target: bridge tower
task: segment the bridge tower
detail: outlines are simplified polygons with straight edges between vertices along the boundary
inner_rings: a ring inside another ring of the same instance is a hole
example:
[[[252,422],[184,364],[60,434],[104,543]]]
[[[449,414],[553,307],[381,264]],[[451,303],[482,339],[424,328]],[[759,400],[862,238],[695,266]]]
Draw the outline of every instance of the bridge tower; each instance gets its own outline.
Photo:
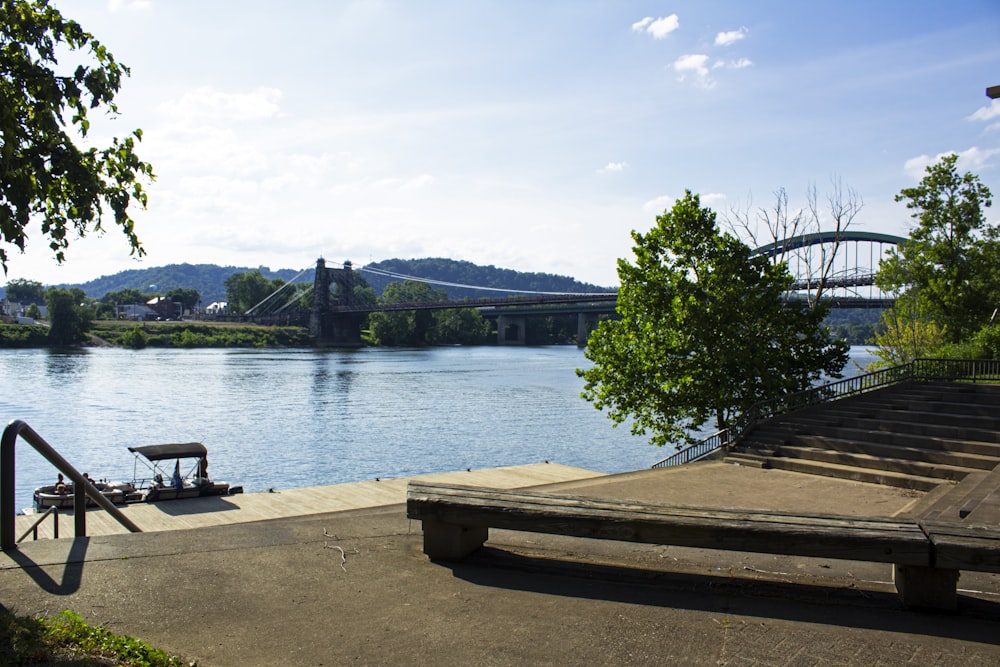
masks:
[[[330,287],[333,282],[337,287],[337,306],[348,307],[354,304],[354,282],[351,261],[344,262],[342,269],[327,268],[323,258],[319,258],[317,262],[314,282],[312,307],[309,330],[317,345],[325,347],[363,347],[360,331],[359,314],[354,312],[339,312],[332,309],[330,301]]]

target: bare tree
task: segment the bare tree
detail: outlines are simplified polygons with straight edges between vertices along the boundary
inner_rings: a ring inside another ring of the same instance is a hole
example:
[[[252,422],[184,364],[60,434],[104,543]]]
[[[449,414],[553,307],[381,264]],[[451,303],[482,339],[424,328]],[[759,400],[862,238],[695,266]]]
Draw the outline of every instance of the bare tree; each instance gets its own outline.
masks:
[[[852,187],[845,188],[839,178],[833,178],[831,191],[827,198],[828,209],[821,210],[815,184],[807,188],[807,205],[805,209],[791,209],[787,192],[783,187],[775,191],[773,205],[769,208],[762,207],[753,212],[750,201],[745,207],[732,206],[724,220],[732,232],[762,254],[767,254],[775,264],[786,262],[805,290],[810,306],[816,306],[833,281],[836,260],[841,250],[842,241],[847,231],[863,207],[863,198]],[[830,238],[819,242],[825,232]]]

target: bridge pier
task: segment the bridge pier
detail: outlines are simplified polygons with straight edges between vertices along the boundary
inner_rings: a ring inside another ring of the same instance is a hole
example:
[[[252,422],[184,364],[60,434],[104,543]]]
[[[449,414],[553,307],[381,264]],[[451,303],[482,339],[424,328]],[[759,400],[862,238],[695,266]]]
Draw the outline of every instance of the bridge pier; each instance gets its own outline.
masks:
[[[582,312],[578,314],[577,339],[577,346],[580,348],[586,348],[590,334],[593,330],[597,328],[599,320],[599,314],[593,313]]]
[[[526,344],[526,318],[522,316],[518,317],[513,317],[505,315],[498,315],[497,320],[498,345],[522,345]]]
[[[351,261],[344,262],[344,269],[326,269],[324,258],[319,258],[317,263],[314,281],[312,309],[309,330],[317,346],[324,347],[362,347],[364,343],[361,337],[360,326],[360,314],[353,312],[339,312],[332,310],[330,303],[330,285],[334,281],[338,288],[338,306],[353,306],[353,277]]]

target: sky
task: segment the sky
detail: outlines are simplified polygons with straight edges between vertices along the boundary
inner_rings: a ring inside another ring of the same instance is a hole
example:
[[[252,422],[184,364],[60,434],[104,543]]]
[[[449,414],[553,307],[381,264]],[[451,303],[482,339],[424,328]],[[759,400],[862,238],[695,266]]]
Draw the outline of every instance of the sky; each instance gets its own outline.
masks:
[[[59,266],[37,228],[31,228],[26,253],[11,252],[7,276],[54,284],[83,282],[123,270],[183,263],[306,269],[322,257],[332,266],[349,259],[356,265],[392,258],[442,257],[522,271],[553,273],[604,286],[617,285],[617,259],[632,257],[631,231],[651,230],[660,214],[689,189],[720,215],[772,207],[776,190],[786,190],[793,210],[805,206],[811,188],[822,205],[839,184],[864,200],[853,229],[907,235],[911,214],[894,196],[919,182],[927,165],[950,152],[1000,198],[1000,102],[988,99],[985,88],[1000,84],[1000,0],[803,2],[791,1],[444,0],[268,1],[248,0],[55,0],[51,3],[98,38],[131,72],[118,97],[119,116],[94,121],[90,137],[100,146],[142,128],[138,156],[154,165],[148,209],[133,212],[147,256],[136,261],[117,227],[73,241]],[[1000,225],[1000,205],[987,210],[987,220]]]

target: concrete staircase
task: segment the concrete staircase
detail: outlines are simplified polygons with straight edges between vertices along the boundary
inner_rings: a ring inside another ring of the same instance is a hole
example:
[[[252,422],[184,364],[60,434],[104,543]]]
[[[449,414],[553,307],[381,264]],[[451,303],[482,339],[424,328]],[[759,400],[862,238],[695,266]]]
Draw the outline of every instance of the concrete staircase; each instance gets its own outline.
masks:
[[[928,491],[945,482],[959,482],[972,472],[993,470],[1000,462],[1000,385],[941,382],[937,383],[905,383],[814,406],[760,423],[746,433],[736,448],[726,454],[727,461],[744,465],[787,470]]]

